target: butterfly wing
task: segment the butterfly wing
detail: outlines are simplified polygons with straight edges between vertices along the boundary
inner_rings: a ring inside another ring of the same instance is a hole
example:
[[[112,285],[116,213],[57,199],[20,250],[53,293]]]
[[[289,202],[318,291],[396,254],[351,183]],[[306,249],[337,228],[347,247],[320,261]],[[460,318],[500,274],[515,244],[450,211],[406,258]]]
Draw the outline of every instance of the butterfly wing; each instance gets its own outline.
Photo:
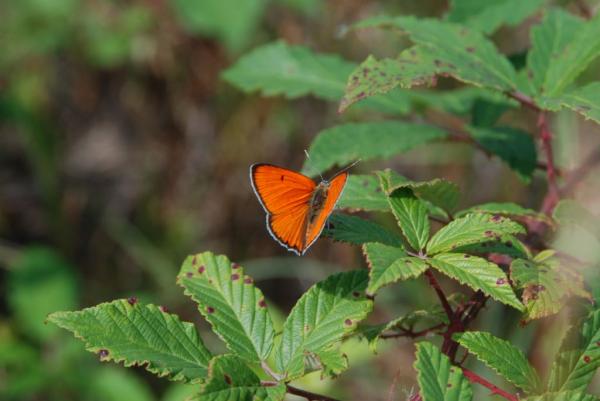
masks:
[[[309,204],[316,186],[313,180],[299,173],[283,168],[267,164],[253,164],[250,169],[250,177],[253,188],[260,202],[267,214],[267,227],[270,233],[281,245],[298,254],[302,254],[306,248],[307,219],[309,210]]]
[[[326,198],[321,209],[311,223],[308,224],[306,238],[306,249],[312,245],[317,240],[321,233],[329,216],[333,212],[334,208],[342,193],[348,177],[348,173],[344,171],[332,178],[329,184]]]

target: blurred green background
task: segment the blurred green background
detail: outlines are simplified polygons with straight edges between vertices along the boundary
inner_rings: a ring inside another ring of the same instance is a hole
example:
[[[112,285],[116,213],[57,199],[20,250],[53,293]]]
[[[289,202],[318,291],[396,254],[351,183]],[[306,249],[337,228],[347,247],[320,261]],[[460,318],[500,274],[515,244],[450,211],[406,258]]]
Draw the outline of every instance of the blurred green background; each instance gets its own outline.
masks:
[[[270,239],[264,226],[264,215],[248,183],[248,165],[266,161],[299,170],[312,138],[321,130],[352,117],[337,115],[337,105],[308,97],[295,100],[244,94],[220,79],[220,73],[253,47],[279,39],[361,62],[369,53],[392,55],[398,42],[386,37],[344,32],[353,21],[380,13],[442,16],[449,6],[444,0],[373,1],[369,0],[1,0],[0,5],[0,319],[0,400],[176,401],[184,399],[194,388],[159,380],[143,370],[101,363],[69,334],[43,322],[48,313],[59,310],[73,310],[122,297],[137,296],[140,300],[164,305],[201,328],[206,344],[215,351],[223,348],[176,285],[174,277],[186,255],[208,249],[243,263],[283,317],[304,290],[332,272],[365,266],[358,248],[321,239],[304,258],[292,256]],[[462,206],[488,201],[512,201],[537,209],[546,189],[542,172],[527,185],[503,164],[462,143],[423,147],[390,161],[361,164],[355,171],[366,172],[386,165],[413,179],[444,177],[457,182],[463,191]],[[316,374],[300,385],[347,399],[402,399],[414,389],[412,343],[402,340],[381,344],[377,356],[370,352],[365,342],[353,341],[346,345],[351,367],[337,382],[323,381]],[[536,367],[545,370],[561,336],[544,336],[550,329],[559,334],[568,318],[564,315],[519,328],[518,316],[495,304],[483,313],[477,324],[514,341],[529,352]],[[600,141],[600,128],[567,112],[553,118],[560,168],[573,169]],[[434,301],[433,295],[420,280],[383,290],[371,320],[378,323]],[[600,253],[598,240],[585,231],[556,233],[560,245],[596,263]],[[502,28],[493,38],[503,52],[519,56],[528,47],[527,30],[538,14],[517,28]],[[576,194],[595,213],[600,215],[598,176],[593,173]],[[536,120],[526,113],[510,112],[502,119],[533,132]],[[600,62],[587,74],[600,80]],[[417,121],[426,117],[416,112],[405,118]],[[577,14],[577,4],[563,4]]]

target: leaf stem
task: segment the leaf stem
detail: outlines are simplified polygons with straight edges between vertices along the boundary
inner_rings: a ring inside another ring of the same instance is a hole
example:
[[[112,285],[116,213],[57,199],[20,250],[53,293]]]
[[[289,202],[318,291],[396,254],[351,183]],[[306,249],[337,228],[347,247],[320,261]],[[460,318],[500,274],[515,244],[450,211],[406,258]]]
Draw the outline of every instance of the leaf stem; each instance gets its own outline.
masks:
[[[425,270],[425,275],[427,278],[429,283],[434,289],[447,315],[450,322],[454,321],[455,317],[454,313],[448,301],[446,296],[440,286],[431,269]]]
[[[444,327],[446,323],[441,323],[434,326],[418,331],[414,331],[411,329],[407,329],[401,328],[402,331],[397,333],[392,333],[382,334],[379,338],[385,339],[406,337],[411,338],[416,338],[428,335],[429,334]]]
[[[313,393],[287,384],[287,393],[291,394],[306,398],[309,401],[337,401],[339,400],[324,395]]]
[[[487,381],[487,380],[473,372],[465,368],[462,368],[464,374],[470,382],[479,384],[489,389],[492,395],[497,395],[502,397],[510,401],[518,401],[517,397],[501,389],[495,385]]]

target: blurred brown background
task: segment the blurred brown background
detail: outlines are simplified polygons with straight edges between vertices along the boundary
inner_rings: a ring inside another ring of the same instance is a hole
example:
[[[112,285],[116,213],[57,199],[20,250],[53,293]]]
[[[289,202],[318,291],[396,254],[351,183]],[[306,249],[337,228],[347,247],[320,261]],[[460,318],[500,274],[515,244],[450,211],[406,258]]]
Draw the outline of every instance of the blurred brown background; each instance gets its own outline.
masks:
[[[220,79],[220,73],[250,48],[278,39],[361,62],[368,54],[393,55],[397,41],[369,34],[342,34],[351,22],[378,13],[442,16],[449,5],[443,0],[366,1],[362,0],[223,0],[219,1],[167,0],[112,1],[102,0],[4,0],[0,2],[0,278],[0,398],[8,400],[180,400],[193,389],[159,380],[142,370],[101,364],[68,334],[42,323],[47,313],[58,310],[71,310],[130,295],[165,306],[201,326],[206,343],[216,351],[223,348],[175,284],[175,275],[185,255],[206,250],[227,254],[232,260],[244,262],[282,318],[305,289],[331,272],[365,266],[358,249],[322,239],[302,258],[292,256],[270,239],[264,226],[264,215],[248,183],[248,165],[260,161],[300,169],[311,140],[320,131],[346,118],[337,114],[337,105],[308,97],[295,100],[244,94]],[[377,167],[391,167],[413,179],[445,177],[457,182],[463,191],[463,207],[486,201],[512,201],[537,209],[546,189],[541,172],[527,185],[497,159],[488,157],[464,144],[423,147],[394,160],[360,165],[355,171],[369,172]],[[403,399],[414,384],[411,343],[403,340],[380,345],[380,354],[372,355],[365,344],[351,343],[348,349],[352,369],[334,384],[312,376],[305,384],[315,390],[351,399]],[[562,168],[573,168],[600,140],[600,128],[569,113],[559,113],[554,120],[558,159]],[[425,307],[433,298],[422,282],[409,282],[385,291],[371,320],[380,322],[415,307]],[[501,332],[519,319],[495,304],[479,325],[494,328],[526,348],[535,338],[536,324],[510,332]],[[503,52],[519,54],[528,48],[528,28],[538,15],[518,28],[501,29],[493,38]],[[598,243],[580,233],[563,241],[567,247],[580,246],[590,260],[598,259]],[[592,174],[576,195],[597,213],[598,178]],[[529,115],[509,112],[504,118],[511,124],[532,129],[536,121]],[[591,70],[598,80],[599,62]],[[577,5],[565,4],[577,14]],[[549,338],[548,350],[557,345]]]

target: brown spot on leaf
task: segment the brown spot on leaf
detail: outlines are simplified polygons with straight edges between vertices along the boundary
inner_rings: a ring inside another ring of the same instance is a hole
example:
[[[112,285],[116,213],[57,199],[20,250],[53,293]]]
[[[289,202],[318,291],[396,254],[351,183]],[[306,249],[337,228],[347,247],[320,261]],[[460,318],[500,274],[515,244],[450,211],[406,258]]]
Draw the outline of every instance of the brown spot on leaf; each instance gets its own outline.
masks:
[[[186,275],[186,277],[190,278],[193,277],[193,273],[191,272],[187,272]]]
[[[491,237],[495,234],[492,231],[488,230],[486,231],[485,231],[484,235],[487,237]]]
[[[253,283],[253,279],[251,277],[247,276],[244,279],[244,283],[247,284],[251,284]]]
[[[228,374],[224,374],[224,379],[227,384],[231,386],[232,384],[232,379]]]
[[[205,268],[205,267],[206,266],[202,265],[198,267],[198,273],[202,274],[203,272],[204,274]]]
[[[239,274],[235,273],[231,275],[231,280],[234,281],[238,280],[239,278]]]
[[[163,305],[159,306],[159,311],[160,309],[163,313],[167,313],[168,312],[168,308],[165,306],[161,306]]]
[[[241,266],[237,263],[232,263],[231,267],[233,268],[231,269],[237,269]]]
[[[106,349],[102,349],[99,351],[99,355],[101,359],[107,358],[109,355],[109,351]]]
[[[350,319],[346,319],[344,322],[345,325],[347,326],[351,326],[352,324],[352,320]]]
[[[591,357],[587,355],[583,357],[583,359],[585,363],[590,363],[591,361]]]
[[[499,278],[498,280],[497,278],[496,285],[504,285],[506,282],[507,281],[503,278]]]
[[[264,299],[260,299],[258,303],[258,306],[262,308],[266,308],[267,306],[266,301]]]
[[[466,51],[470,53],[474,53],[475,52],[475,48],[473,47],[468,47],[467,46]]]
[[[209,314],[211,314],[215,312],[215,309],[213,307],[209,306],[206,307],[206,312]]]
[[[127,299],[127,300],[129,304],[133,306],[133,305],[137,304],[138,301],[136,297],[134,296],[132,296]]]

